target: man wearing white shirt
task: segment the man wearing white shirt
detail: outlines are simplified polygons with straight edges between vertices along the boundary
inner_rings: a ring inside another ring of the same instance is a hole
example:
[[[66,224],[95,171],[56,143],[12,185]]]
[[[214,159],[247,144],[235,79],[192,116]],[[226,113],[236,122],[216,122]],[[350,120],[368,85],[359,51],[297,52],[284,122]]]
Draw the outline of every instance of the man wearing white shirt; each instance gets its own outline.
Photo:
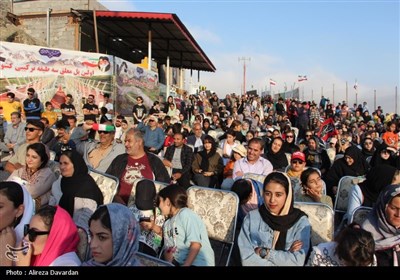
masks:
[[[264,148],[264,142],[259,138],[253,138],[248,142],[247,153],[247,157],[241,159],[235,162],[233,172],[232,178],[235,180],[241,177],[246,173],[253,173],[267,176],[273,171],[273,167],[270,161],[260,156]]]

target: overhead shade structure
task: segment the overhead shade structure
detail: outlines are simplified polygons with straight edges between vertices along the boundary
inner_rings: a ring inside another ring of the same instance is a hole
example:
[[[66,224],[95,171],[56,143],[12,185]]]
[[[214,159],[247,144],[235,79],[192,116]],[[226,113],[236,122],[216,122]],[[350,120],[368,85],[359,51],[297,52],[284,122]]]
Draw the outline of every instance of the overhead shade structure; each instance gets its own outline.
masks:
[[[190,69],[211,72],[215,72],[216,68],[181,21],[176,14],[164,13],[138,12],[100,11],[95,11],[99,38],[100,52],[106,53],[118,56],[124,59],[131,60],[135,54],[140,53],[145,56],[149,53],[148,48],[151,44],[151,58],[158,62],[158,64],[166,64],[168,57],[170,67]],[[81,18],[81,33],[94,39],[93,32],[94,28],[93,11],[85,10],[71,10],[73,14]],[[89,51],[89,44],[82,40],[81,51]],[[92,51],[94,45],[92,41]]]

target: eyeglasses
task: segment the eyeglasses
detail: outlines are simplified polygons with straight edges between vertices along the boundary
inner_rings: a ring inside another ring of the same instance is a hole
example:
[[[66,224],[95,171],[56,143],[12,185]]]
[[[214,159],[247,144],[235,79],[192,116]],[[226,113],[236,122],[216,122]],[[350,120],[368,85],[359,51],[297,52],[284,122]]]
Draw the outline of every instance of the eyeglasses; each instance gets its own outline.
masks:
[[[98,131],[99,134],[109,134],[112,132],[110,131]]]
[[[25,127],[24,130],[26,131],[30,130],[28,131],[32,132],[36,130],[41,130],[41,129],[30,127]]]
[[[47,235],[51,232],[49,231],[39,231],[32,229],[31,229],[29,224],[25,224],[27,225],[24,225],[24,236],[28,235],[29,240],[30,242],[34,242],[35,241],[37,236],[42,235]]]
[[[303,161],[301,160],[292,160],[291,163],[294,164],[303,164]]]

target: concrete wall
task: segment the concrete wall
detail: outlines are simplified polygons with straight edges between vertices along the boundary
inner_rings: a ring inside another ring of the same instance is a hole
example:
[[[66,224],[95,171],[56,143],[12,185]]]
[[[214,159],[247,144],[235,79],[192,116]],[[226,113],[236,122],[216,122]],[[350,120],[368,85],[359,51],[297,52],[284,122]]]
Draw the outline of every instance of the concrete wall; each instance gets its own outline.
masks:
[[[78,23],[74,22],[73,18],[69,13],[71,8],[76,9],[92,10],[94,7],[98,10],[108,10],[95,0],[35,0],[37,1],[18,2],[14,3],[11,8],[12,13],[20,16],[20,27],[28,34],[34,38],[47,42],[47,17],[46,17],[48,8],[53,9],[50,13],[50,42],[49,47],[73,50],[79,50],[79,44]]]
[[[14,14],[18,15],[22,14],[35,13],[45,13],[49,7],[54,11],[69,11],[70,8],[79,9],[91,10],[95,8],[98,10],[107,10],[106,8],[95,0],[35,0],[37,1],[18,2],[14,3],[12,9]]]

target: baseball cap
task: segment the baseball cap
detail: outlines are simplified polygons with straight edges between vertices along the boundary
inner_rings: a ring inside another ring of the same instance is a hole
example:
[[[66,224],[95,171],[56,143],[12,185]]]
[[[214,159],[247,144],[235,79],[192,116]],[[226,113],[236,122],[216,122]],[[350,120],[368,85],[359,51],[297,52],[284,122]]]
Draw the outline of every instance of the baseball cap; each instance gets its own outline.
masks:
[[[298,159],[303,161],[304,163],[305,161],[305,154],[302,152],[296,151],[298,152],[294,152],[291,157],[291,161],[292,160]]]
[[[137,181],[136,188],[135,201],[136,207],[140,210],[149,210],[154,209],[155,205],[156,191],[155,185],[153,181],[147,179],[143,179],[138,182]]]

